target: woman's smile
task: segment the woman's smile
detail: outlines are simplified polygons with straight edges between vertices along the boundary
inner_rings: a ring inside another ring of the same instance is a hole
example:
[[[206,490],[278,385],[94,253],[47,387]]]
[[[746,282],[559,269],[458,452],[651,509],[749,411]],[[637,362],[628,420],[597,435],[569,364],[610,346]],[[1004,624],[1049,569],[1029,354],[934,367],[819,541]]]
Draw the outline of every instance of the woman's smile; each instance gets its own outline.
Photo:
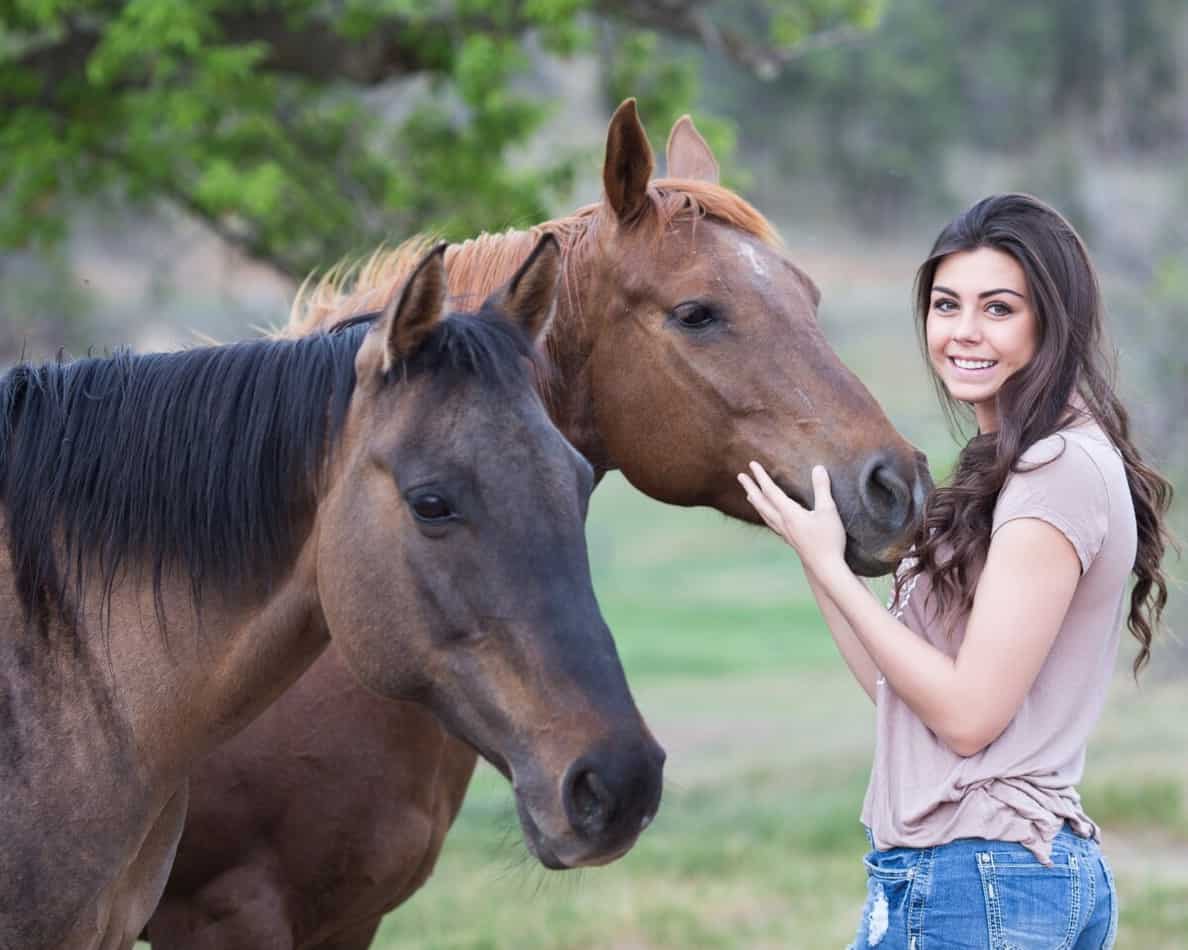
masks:
[[[997,365],[997,360],[980,360],[950,356],[949,358],[953,365],[959,369],[964,371],[979,372],[992,368]]]

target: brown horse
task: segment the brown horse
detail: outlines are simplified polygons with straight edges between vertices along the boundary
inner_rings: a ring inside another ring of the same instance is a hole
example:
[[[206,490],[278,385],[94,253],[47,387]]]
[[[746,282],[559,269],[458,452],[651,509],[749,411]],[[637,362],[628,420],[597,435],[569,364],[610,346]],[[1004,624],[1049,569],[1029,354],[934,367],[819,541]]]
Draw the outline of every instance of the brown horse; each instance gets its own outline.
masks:
[[[130,947],[158,901],[180,837],[192,764],[239,730],[297,678],[333,638],[349,678],[384,696],[418,699],[512,779],[527,845],[550,868],[604,863],[626,852],[658,808],[663,756],[638,714],[592,591],[582,525],[594,473],[549,421],[535,389],[534,345],[553,309],[561,250],[548,237],[481,313],[443,316],[446,280],[441,250],[429,254],[381,316],[298,341],[262,341],[174,353],[17,368],[0,382],[0,498],[4,512],[0,602],[0,947],[27,950]]]
[[[615,468],[652,497],[680,505],[709,505],[737,518],[755,519],[734,477],[753,458],[762,459],[793,498],[811,497],[809,474],[812,463],[826,462],[848,530],[847,558],[863,574],[886,571],[919,512],[926,475],[917,453],[894,431],[875,401],[829,349],[816,321],[817,289],[781,252],[778,238],[763,217],[735,194],[718,186],[716,160],[687,117],[674,126],[668,144],[668,180],[651,181],[653,157],[631,100],[618,109],[609,127],[602,202],[525,232],[489,235],[449,248],[447,262],[452,294],[479,296],[507,277],[543,230],[559,235],[566,263],[558,310],[546,341],[556,371],[545,393],[550,415],[601,475]],[[192,785],[192,808],[172,877],[149,934],[163,948],[307,948],[353,950],[369,946],[382,915],[409,897],[428,878],[476,763],[473,751],[446,733],[426,710],[413,704],[387,704],[354,687],[332,649],[275,706],[198,770]],[[345,296],[332,280],[304,294],[295,307],[290,331],[298,335],[375,305],[379,293],[407,267],[408,250],[374,256]]]

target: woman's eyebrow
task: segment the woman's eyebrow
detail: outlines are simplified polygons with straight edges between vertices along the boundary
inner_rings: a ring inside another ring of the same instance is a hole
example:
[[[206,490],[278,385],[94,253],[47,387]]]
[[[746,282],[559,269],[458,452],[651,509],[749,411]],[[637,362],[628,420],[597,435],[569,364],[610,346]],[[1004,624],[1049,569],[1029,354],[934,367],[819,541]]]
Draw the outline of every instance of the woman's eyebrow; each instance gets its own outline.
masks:
[[[979,299],[983,299],[987,297],[994,296],[1001,294],[1013,294],[1021,299],[1025,299],[1023,294],[1015,290],[1004,287],[985,291],[978,294]]]
[[[1021,299],[1025,299],[1024,294],[1009,288],[997,288],[978,293],[979,300],[980,299],[1001,294],[1013,294]],[[941,285],[935,285],[931,288],[933,293],[942,293],[957,297],[961,296],[956,291]]]

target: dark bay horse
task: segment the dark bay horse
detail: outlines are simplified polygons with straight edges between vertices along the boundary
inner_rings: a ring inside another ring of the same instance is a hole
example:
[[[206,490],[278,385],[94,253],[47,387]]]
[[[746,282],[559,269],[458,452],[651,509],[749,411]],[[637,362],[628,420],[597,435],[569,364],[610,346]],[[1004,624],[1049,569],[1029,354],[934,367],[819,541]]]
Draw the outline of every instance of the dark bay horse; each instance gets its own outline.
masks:
[[[551,417],[600,475],[619,468],[634,485],[659,500],[682,505],[708,505],[737,518],[756,520],[734,477],[752,457],[763,461],[793,498],[810,498],[810,465],[827,463],[848,531],[847,560],[864,575],[887,571],[916,521],[927,475],[918,454],[896,433],[872,397],[830,350],[816,321],[816,286],[782,253],[779,239],[760,213],[718,183],[717,160],[687,117],[673,127],[667,148],[668,179],[652,181],[653,157],[631,100],[617,110],[608,131],[602,202],[529,230],[484,236],[449,248],[446,257],[451,294],[475,299],[505,280],[544,231],[559,235],[565,253],[559,309],[545,340],[555,371],[544,395]],[[427,879],[464,794],[476,757],[417,704],[387,703],[354,687],[332,648],[258,721],[211,757],[193,778],[191,812],[172,877],[149,933],[162,948],[288,948],[358,950],[369,946],[383,914],[409,897]],[[416,256],[408,247],[374,256],[345,294],[334,279],[302,292],[288,331],[299,336],[371,307]]]
[[[0,383],[0,946],[8,950],[130,947],[158,902],[183,827],[189,773],[195,762],[239,730],[297,678],[333,638],[341,670],[379,695],[418,700],[511,778],[528,847],[550,868],[604,863],[626,852],[659,806],[663,754],[641,721],[593,594],[582,528],[594,474],[548,419],[537,393],[534,346],[553,310],[560,259],[558,242],[546,237],[502,291],[476,314],[445,314],[444,248],[429,253],[381,315],[297,341],[260,341],[167,354],[116,357],[13,369]]]

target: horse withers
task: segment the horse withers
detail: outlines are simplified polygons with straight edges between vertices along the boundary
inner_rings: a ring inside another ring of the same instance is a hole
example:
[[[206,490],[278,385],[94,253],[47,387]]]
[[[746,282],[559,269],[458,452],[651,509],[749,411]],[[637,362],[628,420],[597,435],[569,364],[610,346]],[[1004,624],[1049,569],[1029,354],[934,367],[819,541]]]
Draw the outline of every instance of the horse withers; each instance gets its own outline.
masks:
[[[593,594],[582,529],[593,473],[549,421],[534,388],[534,345],[552,313],[559,259],[557,241],[545,237],[510,281],[475,314],[444,314],[445,276],[440,247],[425,258],[381,315],[298,341],[259,341],[173,353],[16,368],[0,381],[0,629],[0,946],[25,950],[130,947],[157,903],[183,826],[189,769],[266,707],[333,639],[349,675],[382,696],[417,698],[512,780],[527,846],[550,868],[609,862],[628,849],[659,807],[663,754],[639,717]]]

